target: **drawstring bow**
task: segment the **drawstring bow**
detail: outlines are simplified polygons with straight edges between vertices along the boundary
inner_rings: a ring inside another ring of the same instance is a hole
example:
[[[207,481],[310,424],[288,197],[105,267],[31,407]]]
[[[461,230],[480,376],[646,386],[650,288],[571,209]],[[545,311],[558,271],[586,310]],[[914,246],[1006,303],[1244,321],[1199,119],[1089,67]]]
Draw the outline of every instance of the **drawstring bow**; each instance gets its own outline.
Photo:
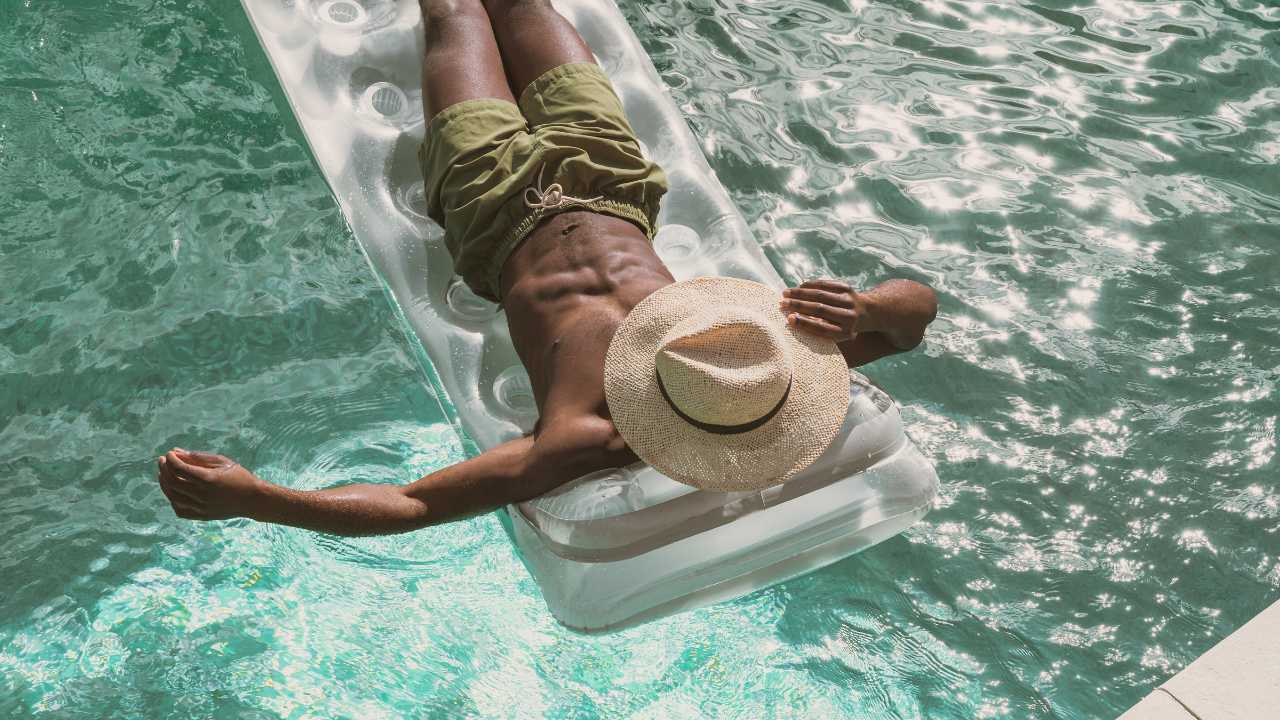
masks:
[[[528,186],[524,192],[524,202],[528,208],[536,210],[550,210],[560,208],[567,205],[575,205],[584,206],[604,199],[602,195],[591,198],[578,198],[565,194],[562,186],[558,183],[553,183],[545,188],[541,187],[545,165],[539,170],[537,186]]]

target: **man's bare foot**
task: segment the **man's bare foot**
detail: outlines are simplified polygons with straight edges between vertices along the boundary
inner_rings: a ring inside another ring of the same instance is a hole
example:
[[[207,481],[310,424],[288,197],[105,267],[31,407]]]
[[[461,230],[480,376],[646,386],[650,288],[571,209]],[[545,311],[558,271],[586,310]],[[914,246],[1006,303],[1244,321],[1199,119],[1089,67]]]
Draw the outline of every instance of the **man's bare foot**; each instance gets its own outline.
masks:
[[[200,452],[191,452],[176,448],[157,459],[157,481],[178,517],[196,520],[215,520],[246,516],[254,506],[267,484],[252,473],[225,456]]]

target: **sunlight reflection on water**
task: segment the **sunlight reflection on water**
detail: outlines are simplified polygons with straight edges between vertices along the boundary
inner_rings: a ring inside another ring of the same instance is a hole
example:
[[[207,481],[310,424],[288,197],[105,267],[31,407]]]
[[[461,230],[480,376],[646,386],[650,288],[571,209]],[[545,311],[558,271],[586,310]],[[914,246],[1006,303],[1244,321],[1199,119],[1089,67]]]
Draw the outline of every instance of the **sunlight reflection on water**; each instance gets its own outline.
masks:
[[[7,553],[0,563],[0,710],[9,715],[277,716],[761,716],[781,701],[804,717],[1112,717],[1280,593],[1280,497],[1274,490],[1280,319],[1274,227],[1280,218],[1279,10],[1254,3],[1087,1],[1067,8],[1020,2],[766,0],[728,3],[666,0],[622,5],[767,254],[790,280],[831,273],[865,286],[891,275],[918,278],[938,288],[943,310],[923,350],[871,370],[901,402],[911,435],[936,464],[944,483],[937,510],[914,530],[863,555],[743,599],[601,638],[582,638],[556,626],[494,517],[397,538],[343,540],[245,523],[193,526],[171,519],[149,477],[152,456],[175,443],[221,449],[277,480],[304,488],[344,481],[407,481],[464,453],[324,185],[278,107],[271,72],[235,4],[60,3],[11,8],[0,46],[12,102],[0,107],[0,180],[19,191],[0,198],[0,245],[11,286],[0,322],[1,448]]]

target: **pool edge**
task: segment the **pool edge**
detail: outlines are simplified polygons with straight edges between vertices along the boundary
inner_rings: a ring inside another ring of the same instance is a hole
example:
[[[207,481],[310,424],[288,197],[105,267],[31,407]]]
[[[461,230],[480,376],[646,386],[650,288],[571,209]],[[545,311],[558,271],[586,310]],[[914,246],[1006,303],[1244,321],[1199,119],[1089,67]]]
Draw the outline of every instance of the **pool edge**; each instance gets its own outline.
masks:
[[[1279,599],[1259,613],[1243,626],[1219,642],[1120,716],[1117,720],[1239,720],[1263,717],[1280,706],[1280,604]]]

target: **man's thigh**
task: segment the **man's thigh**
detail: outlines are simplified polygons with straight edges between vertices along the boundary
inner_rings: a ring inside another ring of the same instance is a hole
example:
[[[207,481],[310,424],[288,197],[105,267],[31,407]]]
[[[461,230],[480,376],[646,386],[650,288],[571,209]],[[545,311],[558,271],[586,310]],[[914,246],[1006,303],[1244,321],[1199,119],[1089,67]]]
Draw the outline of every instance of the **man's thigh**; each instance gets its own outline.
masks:
[[[518,98],[530,83],[550,69],[570,63],[594,63],[594,55],[574,27],[552,7],[550,0],[484,0],[501,53],[512,92]]]
[[[494,98],[515,102],[508,84],[501,57],[490,21],[480,0],[420,0],[426,35],[426,47],[423,64],[423,100],[425,117],[429,119],[445,108],[467,100],[482,98]]]

